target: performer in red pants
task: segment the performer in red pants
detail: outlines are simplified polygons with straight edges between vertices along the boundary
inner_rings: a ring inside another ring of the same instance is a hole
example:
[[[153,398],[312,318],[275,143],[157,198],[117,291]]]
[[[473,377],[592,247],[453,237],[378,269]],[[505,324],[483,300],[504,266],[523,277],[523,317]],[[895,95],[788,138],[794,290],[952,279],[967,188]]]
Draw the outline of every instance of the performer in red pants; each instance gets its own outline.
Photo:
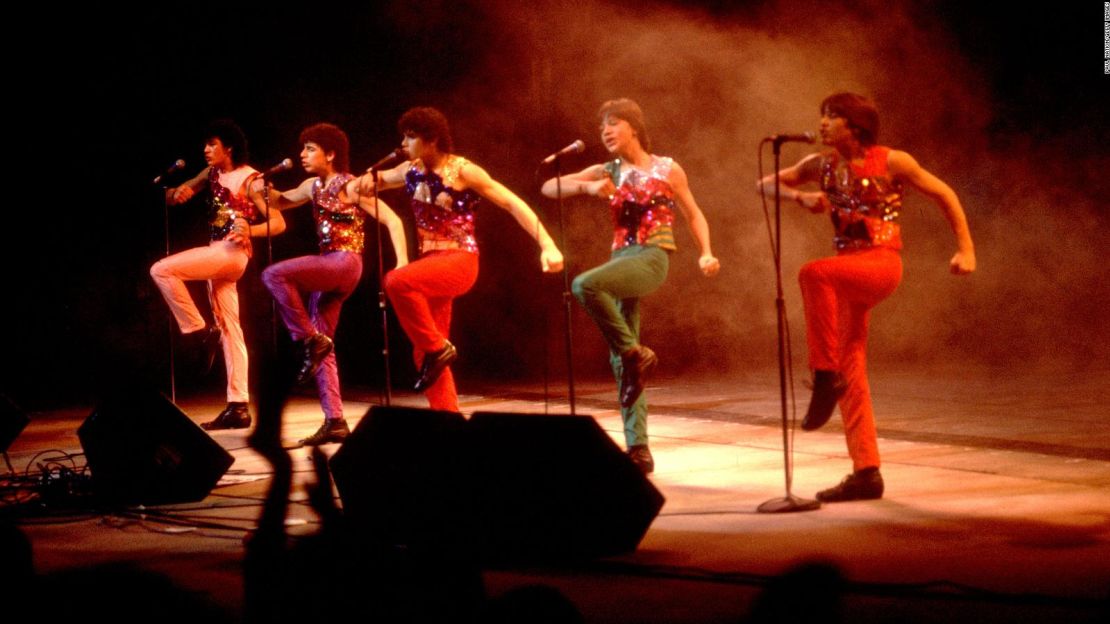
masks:
[[[481,167],[454,153],[448,122],[440,111],[429,107],[417,107],[404,113],[398,123],[403,148],[411,160],[380,174],[381,189],[404,186],[410,197],[417,228],[420,258],[387,274],[384,286],[401,324],[414,346],[414,359],[421,372],[414,389],[424,392],[432,409],[459,411],[457,392],[449,366],[457,357],[457,351],[448,339],[453,299],[471,289],[478,275],[478,248],[475,236],[476,207],[483,197],[510,213],[539,246],[541,267],[544,272],[559,272],[564,258],[532,209],[521,199],[493,178]],[[368,174],[362,179],[366,188],[372,188],[373,180]]]
[[[853,470],[839,485],[817,493],[817,499],[826,502],[881,498],[884,490],[866,367],[867,330],[871,309],[896,290],[902,275],[900,227],[897,222],[904,184],[908,184],[931,198],[944,213],[956,237],[957,251],[950,261],[951,272],[961,276],[975,270],[974,248],[964,212],[954,191],[947,184],[920,166],[910,154],[877,144],[879,122],[877,110],[870,100],[854,93],[836,93],[822,101],[820,137],[829,150],[813,154],[779,173],[783,195],[815,213],[830,212],[837,255],[804,264],[799,277],[804,304],[810,367],[814,372],[814,390],[802,427],[813,431],[826,423],[839,403]],[[757,183],[761,193],[774,194],[774,176],[769,176]],[[807,183],[818,183],[820,191],[802,191],[798,187]]]

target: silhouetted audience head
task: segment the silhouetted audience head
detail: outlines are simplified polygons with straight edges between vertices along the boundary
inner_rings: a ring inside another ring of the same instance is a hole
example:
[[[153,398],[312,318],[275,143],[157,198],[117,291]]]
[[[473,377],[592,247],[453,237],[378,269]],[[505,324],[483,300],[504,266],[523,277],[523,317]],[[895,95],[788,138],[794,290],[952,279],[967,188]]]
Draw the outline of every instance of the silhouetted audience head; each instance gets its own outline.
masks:
[[[750,621],[760,623],[804,624],[809,623],[832,624],[843,621],[841,598],[843,589],[843,578],[838,568],[831,564],[822,562],[809,562],[797,566],[771,581],[757,598],[753,606]]]
[[[530,585],[511,590],[500,596],[489,601],[485,610],[484,624],[513,624],[518,623],[541,624],[579,624],[585,621],[583,616],[576,606],[563,594],[553,587],[545,585]]]

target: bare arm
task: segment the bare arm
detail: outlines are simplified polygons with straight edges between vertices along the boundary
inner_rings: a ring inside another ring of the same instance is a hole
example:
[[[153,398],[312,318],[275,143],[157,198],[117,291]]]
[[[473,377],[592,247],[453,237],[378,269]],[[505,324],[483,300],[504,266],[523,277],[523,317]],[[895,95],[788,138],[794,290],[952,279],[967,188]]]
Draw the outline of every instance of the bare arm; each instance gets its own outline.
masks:
[[[281,211],[297,207],[311,201],[311,194],[312,186],[316,178],[308,178],[295,188],[280,192],[275,190],[271,190],[270,195],[270,207],[275,210]]]
[[[354,198],[360,208],[387,228],[395,254],[397,262],[394,268],[400,268],[408,264],[409,260],[406,237],[402,221],[387,203],[373,196],[359,193],[359,186],[362,182],[361,178],[350,181],[345,189],[348,198]]]
[[[404,184],[406,174],[413,165],[413,161],[406,161],[390,169],[384,170],[378,172],[378,190],[387,190],[400,187]],[[357,179],[358,188],[360,195],[372,195],[374,191],[374,174],[368,171]]]
[[[824,213],[829,207],[824,191],[803,191],[797,188],[807,183],[816,182],[819,178],[819,154],[811,154],[792,166],[779,171],[780,191],[782,197],[788,200],[794,201],[814,213]],[[768,197],[774,197],[774,174],[771,174],[756,182],[756,192]]]
[[[687,177],[683,169],[675,162],[672,166],[669,177],[669,182],[674,190],[675,198],[699,247],[699,266],[705,276],[713,276],[720,270],[720,262],[714,257],[711,249],[708,223],[690,191]]]
[[[541,188],[541,192],[545,197],[556,198],[560,183],[563,197],[570,197],[578,195],[589,195],[601,197],[607,197],[613,194],[616,190],[603,164],[596,164],[581,171],[545,181]]]
[[[974,248],[965,213],[956,194],[949,185],[919,165],[911,155],[905,152],[893,150],[888,155],[888,170],[896,177],[908,183],[933,200],[943,212],[955,235],[958,250],[950,260],[951,271],[959,276],[975,271],[976,263]]]
[[[210,167],[206,167],[197,174],[197,175],[178,186],[172,189],[167,190],[167,200],[171,205],[175,205],[187,202],[201,190],[209,174]]]
[[[484,169],[472,163],[468,163],[461,168],[459,177],[467,186],[511,214],[521,227],[535,239],[541,250],[541,264],[544,272],[556,272],[562,270],[563,256],[534,212],[524,201],[490,176]]]

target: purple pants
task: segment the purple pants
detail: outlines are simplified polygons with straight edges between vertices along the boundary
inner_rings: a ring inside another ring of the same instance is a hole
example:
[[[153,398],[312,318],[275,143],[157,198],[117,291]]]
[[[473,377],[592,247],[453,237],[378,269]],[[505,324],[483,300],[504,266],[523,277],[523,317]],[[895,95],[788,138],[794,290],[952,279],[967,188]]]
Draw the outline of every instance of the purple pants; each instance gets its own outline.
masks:
[[[262,280],[276,301],[279,313],[293,340],[298,342],[316,333],[321,333],[334,338],[342,304],[357,287],[362,273],[362,255],[352,252],[336,251],[313,256],[301,256],[277,263],[267,268],[262,275]],[[343,418],[342,404],[335,352],[333,351],[322,362],[315,375],[322,408],[327,419]],[[304,300],[305,294],[309,295],[307,309]]]

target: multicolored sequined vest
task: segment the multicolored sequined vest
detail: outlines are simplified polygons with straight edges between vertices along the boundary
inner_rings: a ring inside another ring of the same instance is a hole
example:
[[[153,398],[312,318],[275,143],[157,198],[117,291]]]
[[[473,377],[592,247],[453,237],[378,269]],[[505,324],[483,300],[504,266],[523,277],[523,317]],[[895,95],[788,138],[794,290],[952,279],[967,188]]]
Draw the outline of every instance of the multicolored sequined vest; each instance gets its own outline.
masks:
[[[820,163],[820,185],[832,206],[831,216],[835,231],[834,243],[837,251],[849,251],[880,247],[901,250],[902,244],[897,219],[901,208],[902,186],[889,175],[887,164],[890,148],[881,146],[866,147],[862,165],[847,162],[835,151],[823,154]]]
[[[325,186],[323,179],[316,179],[312,186],[312,201],[320,252],[344,251],[356,253],[362,253],[364,246],[364,213],[358,205],[341,201],[339,195],[354,176],[348,173],[339,173]]]
[[[208,182],[211,194],[209,212],[210,239],[214,241],[222,240],[230,234],[236,220],[244,219],[251,224],[259,223],[263,220],[260,212],[255,205],[248,197],[236,195],[235,191],[224,186],[220,181],[220,171],[212,166],[209,170]],[[249,172],[241,183],[240,188],[247,187],[259,173],[255,170],[248,167]]]
[[[632,245],[656,246],[671,251],[676,249],[673,232],[675,203],[673,190],[668,180],[673,163],[671,158],[652,155],[650,167],[647,171],[634,167],[629,167],[622,171],[620,158],[609,162],[605,167],[617,189],[610,201],[610,205],[614,226],[613,251]]]
[[[443,177],[432,171],[426,171],[422,162],[414,162],[405,175],[405,187],[411,198],[411,205],[415,218],[421,251],[426,252],[438,249],[456,248],[478,254],[478,247],[475,235],[476,208],[481,198],[473,189],[458,190],[453,187],[462,168],[468,161],[462,157],[450,155],[442,167]]]

